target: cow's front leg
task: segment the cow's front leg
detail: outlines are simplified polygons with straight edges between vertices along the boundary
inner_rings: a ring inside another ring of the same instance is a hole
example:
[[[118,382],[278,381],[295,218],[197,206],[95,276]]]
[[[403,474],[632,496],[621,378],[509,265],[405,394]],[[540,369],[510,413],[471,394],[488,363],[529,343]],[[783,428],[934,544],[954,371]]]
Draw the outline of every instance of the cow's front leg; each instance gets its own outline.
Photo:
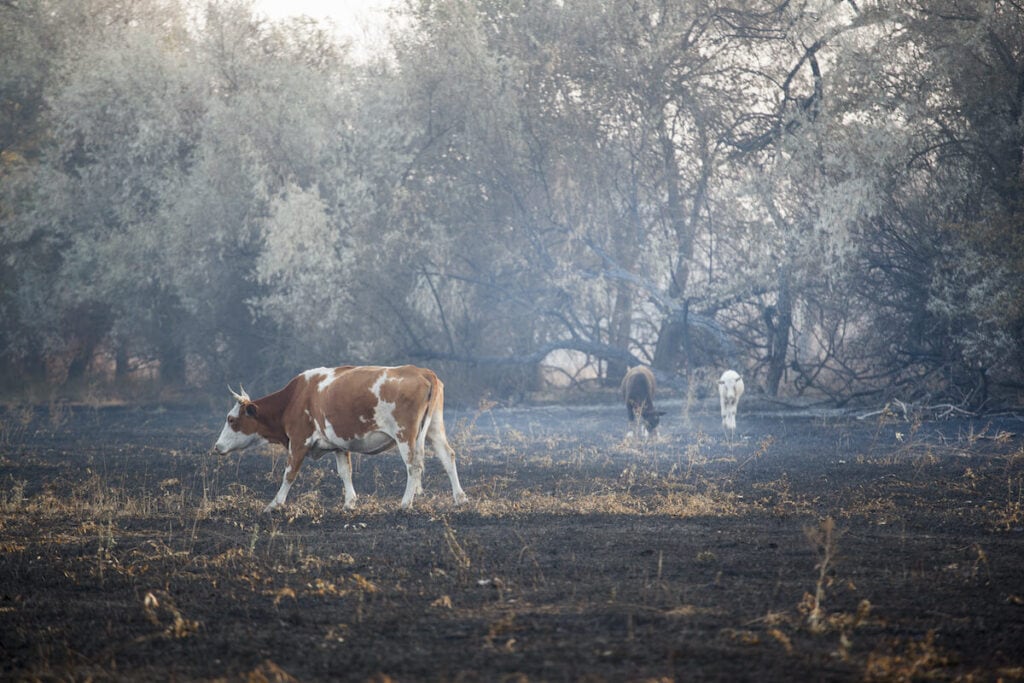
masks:
[[[284,505],[289,491],[297,476],[306,453],[306,448],[299,447],[293,450],[290,448],[288,462],[285,469],[281,486],[277,493],[270,503],[264,508],[264,512],[270,512],[279,507]]]
[[[736,405],[733,403],[723,404],[722,414],[723,416],[722,422],[726,440],[731,446],[735,438],[736,424]]]
[[[339,451],[335,453],[338,473],[343,482],[344,488],[344,509],[349,511],[354,509],[357,496],[352,483],[351,454],[347,451]]]

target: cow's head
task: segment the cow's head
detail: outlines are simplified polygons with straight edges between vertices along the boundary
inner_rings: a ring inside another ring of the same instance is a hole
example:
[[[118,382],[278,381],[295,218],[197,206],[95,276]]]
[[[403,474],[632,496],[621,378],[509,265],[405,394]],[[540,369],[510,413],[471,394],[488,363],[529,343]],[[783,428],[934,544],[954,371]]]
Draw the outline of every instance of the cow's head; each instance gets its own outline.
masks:
[[[233,451],[243,449],[264,440],[259,431],[258,408],[241,386],[239,394],[228,388],[236,402],[229,413],[221,433],[214,447],[217,452],[223,454]]]
[[[666,414],[665,411],[655,410],[653,408],[649,408],[642,412],[641,416],[649,433],[652,435],[656,433],[656,430],[660,422],[660,417]]]

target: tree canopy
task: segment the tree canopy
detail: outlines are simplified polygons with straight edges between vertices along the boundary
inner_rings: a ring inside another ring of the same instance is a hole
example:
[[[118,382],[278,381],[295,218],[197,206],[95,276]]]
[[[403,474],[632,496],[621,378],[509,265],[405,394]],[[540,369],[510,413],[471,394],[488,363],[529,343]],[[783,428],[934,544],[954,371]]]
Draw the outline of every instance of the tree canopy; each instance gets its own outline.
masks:
[[[649,363],[668,384],[698,381],[707,368],[735,367],[752,387],[774,395],[810,394],[835,400],[941,400],[976,408],[1016,401],[1024,380],[1024,6],[1007,0],[916,0],[912,2],[709,0],[676,4],[644,0],[407,0],[388,44],[370,59],[356,59],[326,26],[305,18],[271,23],[240,0],[23,0],[0,4],[0,379],[6,393],[116,385],[146,371],[161,385],[220,389],[225,383],[277,381],[316,364],[420,362],[441,366],[459,395],[516,395],[538,387],[541,366],[615,385],[630,364]]]

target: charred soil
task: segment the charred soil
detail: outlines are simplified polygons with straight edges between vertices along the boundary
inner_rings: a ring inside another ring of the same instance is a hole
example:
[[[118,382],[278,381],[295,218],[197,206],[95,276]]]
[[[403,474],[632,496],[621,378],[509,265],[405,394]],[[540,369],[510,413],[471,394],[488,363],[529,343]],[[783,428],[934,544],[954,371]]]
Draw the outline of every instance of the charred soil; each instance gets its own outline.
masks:
[[[443,469],[428,457],[423,494],[408,514],[398,509],[406,472],[395,452],[354,458],[357,510],[343,512],[341,483],[329,458],[305,464],[284,511],[260,513],[281,482],[283,449],[218,456],[209,452],[224,416],[199,409],[106,408],[6,409],[0,421],[0,677],[15,680],[185,680],[522,681],[1023,679],[1024,670],[1024,422],[1015,417],[910,422],[887,415],[865,419],[745,413],[741,405],[738,440],[726,443],[710,407],[687,413],[670,403],[657,441],[626,442],[621,406],[448,411],[447,423],[470,504],[455,508]]]

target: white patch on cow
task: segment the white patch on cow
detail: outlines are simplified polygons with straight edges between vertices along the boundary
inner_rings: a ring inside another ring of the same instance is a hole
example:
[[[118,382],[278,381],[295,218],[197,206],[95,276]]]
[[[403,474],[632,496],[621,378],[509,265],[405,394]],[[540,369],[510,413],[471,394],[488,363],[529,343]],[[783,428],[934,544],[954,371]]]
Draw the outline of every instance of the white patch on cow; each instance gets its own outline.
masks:
[[[266,440],[257,433],[247,434],[237,431],[230,425],[230,421],[226,420],[219,437],[214,447],[217,452],[223,454],[233,451],[240,450],[261,442],[266,444]],[[240,413],[241,404],[237,403],[228,414],[228,418],[237,418]]]
[[[310,385],[316,381],[318,392],[323,392],[338,378],[334,368],[320,367],[304,371],[302,375]]]
[[[315,420],[313,421],[314,431],[303,444],[310,449],[310,453],[315,459],[325,452],[336,451],[349,451],[359,453],[375,454],[391,447],[395,444],[395,439],[384,431],[372,430],[361,435],[357,434],[351,438],[347,439],[339,435],[329,420],[325,416],[322,428]]]
[[[324,425],[322,431],[322,435],[325,440],[334,446],[344,448],[348,445],[345,439],[338,435],[335,429],[329,420],[324,416]]]
[[[302,375],[308,382],[312,382],[314,378],[319,376],[328,374],[331,370],[325,367],[318,367],[320,368],[315,368],[304,371]]]
[[[371,392],[377,399],[377,403],[374,409],[374,414],[373,418],[378,430],[387,434],[396,440],[400,440],[400,428],[394,415],[396,404],[386,401],[381,398],[381,389],[384,383],[389,381],[388,374],[384,370],[371,388]]]
[[[315,419],[310,418],[313,426],[313,431],[304,443],[306,447],[314,451],[331,450],[332,445],[328,436],[321,428]]]
[[[327,390],[327,389],[337,378],[336,372],[332,368],[327,374],[320,382],[318,385],[318,391],[322,393]]]
[[[318,378],[323,375],[327,373],[327,368],[322,367],[320,368],[315,368],[304,371],[302,375],[308,383],[312,383],[314,380],[314,378]]]

